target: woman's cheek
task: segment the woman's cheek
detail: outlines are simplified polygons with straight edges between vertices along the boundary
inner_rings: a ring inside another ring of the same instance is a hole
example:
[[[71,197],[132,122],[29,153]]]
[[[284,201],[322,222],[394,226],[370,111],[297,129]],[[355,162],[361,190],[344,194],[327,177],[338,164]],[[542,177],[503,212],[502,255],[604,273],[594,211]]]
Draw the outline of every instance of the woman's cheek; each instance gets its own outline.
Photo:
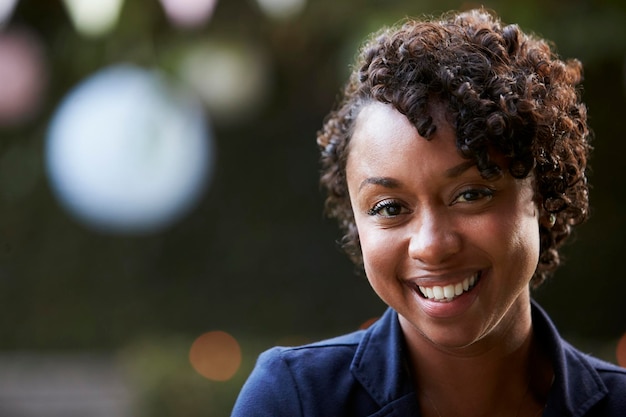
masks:
[[[387,230],[371,230],[361,236],[361,243],[363,254],[364,263],[368,274],[384,274],[393,273],[394,265],[399,264],[401,255],[400,250],[400,243],[396,235]]]

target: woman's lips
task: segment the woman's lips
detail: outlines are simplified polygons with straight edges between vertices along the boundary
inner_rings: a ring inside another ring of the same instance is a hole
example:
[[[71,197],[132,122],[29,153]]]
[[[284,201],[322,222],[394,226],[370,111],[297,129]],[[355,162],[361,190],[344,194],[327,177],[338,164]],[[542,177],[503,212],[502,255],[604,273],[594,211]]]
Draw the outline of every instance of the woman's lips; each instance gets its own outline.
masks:
[[[423,297],[433,301],[445,303],[452,301],[466,292],[470,291],[477,283],[480,279],[481,275],[481,271],[478,271],[456,283],[443,286],[417,286],[419,292]]]

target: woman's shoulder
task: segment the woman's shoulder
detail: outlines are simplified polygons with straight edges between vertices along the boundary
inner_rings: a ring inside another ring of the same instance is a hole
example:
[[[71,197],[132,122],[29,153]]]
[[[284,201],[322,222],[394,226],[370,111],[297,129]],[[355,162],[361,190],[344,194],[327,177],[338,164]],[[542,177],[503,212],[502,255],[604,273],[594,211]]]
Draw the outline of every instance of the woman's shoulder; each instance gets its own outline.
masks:
[[[272,366],[276,366],[278,362],[282,362],[286,366],[293,372],[297,374],[304,372],[316,374],[331,372],[336,372],[337,368],[349,368],[352,361],[365,332],[363,329],[358,331],[308,344],[296,346],[280,346],[274,347],[262,353],[258,358],[257,367],[266,364]]]
[[[331,416],[348,415],[352,416],[371,415],[388,405],[403,410],[414,410],[416,403],[410,383],[403,366],[400,329],[396,313],[390,308],[377,321],[365,330],[360,330],[336,337],[305,345],[288,347],[283,346],[271,348],[260,355],[254,368],[244,385],[236,402],[232,417],[295,417],[303,415],[305,409],[308,415]],[[396,400],[404,398],[404,409]]]
[[[626,368],[619,366],[607,361],[581,351],[566,341],[563,341],[564,349],[567,355],[573,358],[577,358],[577,361],[567,360],[567,364],[570,372],[574,366],[580,366],[579,363],[582,363],[594,370],[593,371],[592,375],[597,375],[604,385],[606,385],[609,390],[614,386],[622,388],[622,392],[626,392]]]
[[[546,312],[534,302],[533,307],[533,321],[535,330],[539,340],[551,357],[555,371],[555,384],[549,405],[561,415],[610,416],[623,416],[626,409],[626,369],[583,352],[562,338]]]
[[[605,361],[589,355],[585,355],[588,362],[595,370],[602,380],[602,381],[609,391],[615,391],[620,393],[624,400],[625,411],[626,409],[626,368]]]
[[[260,354],[255,367],[241,391],[231,416],[264,416],[285,416],[294,417],[302,415],[304,410],[314,415],[356,415],[353,408],[376,407],[365,391],[361,392],[350,370],[351,366],[364,332],[359,331],[350,334],[305,345],[289,347],[281,346],[272,348]]]
[[[588,361],[594,368],[602,380],[604,387],[606,387],[606,395],[599,405],[603,410],[601,415],[606,416],[624,416],[626,412],[626,368],[615,365],[593,357],[588,357]]]
[[[589,415],[600,415],[604,417],[615,416],[623,416],[626,409],[626,369],[580,351],[568,343],[564,343],[565,349],[570,359],[567,360],[567,371],[571,376],[571,380],[567,383],[570,389],[572,401],[577,403],[577,408],[591,407]],[[583,402],[586,397],[589,402]]]
[[[397,313],[389,308],[381,316],[374,320],[366,327],[334,337],[325,339],[311,343],[297,346],[280,346],[274,347],[264,352],[259,356],[258,363],[278,361],[283,361],[290,365],[297,365],[299,370],[308,366],[318,368],[322,364],[327,367],[350,364],[354,356],[358,354],[359,348],[363,342],[368,343],[373,341],[385,344],[389,338],[396,340],[399,329],[397,322]],[[314,360],[322,362],[310,362]]]

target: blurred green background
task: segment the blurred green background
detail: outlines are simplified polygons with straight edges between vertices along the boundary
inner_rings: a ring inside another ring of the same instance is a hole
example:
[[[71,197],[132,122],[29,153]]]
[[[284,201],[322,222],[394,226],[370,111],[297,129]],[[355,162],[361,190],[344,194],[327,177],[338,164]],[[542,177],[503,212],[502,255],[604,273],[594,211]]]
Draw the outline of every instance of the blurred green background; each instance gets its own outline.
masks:
[[[479,3],[442,0],[309,0],[299,12],[284,16],[268,15],[256,0],[218,1],[211,16],[201,25],[187,29],[173,24],[157,0],[130,0],[124,3],[117,25],[103,36],[85,36],[75,29],[61,0],[20,0],[2,31],[26,27],[42,42],[48,83],[38,110],[28,121],[0,126],[0,354],[6,364],[19,363],[43,382],[52,375],[36,365],[40,361],[89,357],[114,365],[128,388],[110,395],[118,399],[130,392],[131,416],[226,416],[259,351],[275,344],[299,343],[350,331],[385,309],[334,243],[339,236],[335,224],[322,216],[323,199],[318,186],[318,154],[314,137],[344,82],[357,46],[368,32],[406,17],[474,7]],[[70,89],[100,68],[125,61],[174,75],[188,51],[216,47],[254,56],[256,65],[241,78],[260,77],[260,86],[243,107],[205,109],[214,133],[216,156],[211,182],[192,212],[165,230],[145,235],[108,234],[89,229],[68,214],[53,195],[45,171],[44,143],[51,116]],[[503,20],[553,40],[562,58],[578,57],[585,66],[584,96],[596,136],[592,165],[592,218],[577,231],[576,243],[565,248],[567,264],[534,295],[553,317],[563,334],[583,349],[616,363],[616,343],[626,330],[626,281],[621,270],[624,249],[626,190],[623,171],[626,148],[623,123],[626,112],[626,3],[621,0],[562,0],[492,1],[482,3],[498,12]],[[244,360],[233,378],[224,382],[207,380],[194,371],[188,359],[190,346],[199,335],[216,329],[230,333],[239,343]],[[59,384],[72,377],[59,372]],[[0,367],[0,381],[9,374]]]

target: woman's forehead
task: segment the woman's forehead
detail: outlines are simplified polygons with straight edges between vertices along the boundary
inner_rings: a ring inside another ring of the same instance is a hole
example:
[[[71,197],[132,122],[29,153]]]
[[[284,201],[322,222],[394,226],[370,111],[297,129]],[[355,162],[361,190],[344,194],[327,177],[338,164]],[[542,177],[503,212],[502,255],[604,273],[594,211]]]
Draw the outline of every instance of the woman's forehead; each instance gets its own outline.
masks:
[[[395,152],[398,156],[412,146],[416,140],[429,142],[434,141],[447,141],[446,152],[449,157],[453,156],[460,161],[465,160],[475,164],[475,159],[462,154],[458,147],[457,132],[450,120],[448,108],[445,103],[433,101],[428,110],[434,126],[433,134],[427,138],[420,135],[415,126],[391,104],[374,101],[363,106],[356,119],[353,133],[348,146],[348,160],[365,157],[379,159],[385,154]],[[507,172],[510,161],[506,156],[494,149],[489,149],[485,156],[490,159],[488,165],[497,167],[496,171]],[[390,164],[397,159],[389,158]]]
[[[354,142],[355,138],[359,138],[364,136],[372,139],[385,140],[395,137],[416,136],[426,140],[432,139],[432,137],[427,138],[419,134],[416,126],[412,124],[407,116],[403,114],[391,104],[373,101],[364,105],[360,110],[356,118],[350,142]],[[431,118],[434,126],[433,132],[433,136],[443,136],[455,141],[456,133],[451,122],[449,120],[446,106],[440,103],[434,103],[429,107],[427,117]]]

